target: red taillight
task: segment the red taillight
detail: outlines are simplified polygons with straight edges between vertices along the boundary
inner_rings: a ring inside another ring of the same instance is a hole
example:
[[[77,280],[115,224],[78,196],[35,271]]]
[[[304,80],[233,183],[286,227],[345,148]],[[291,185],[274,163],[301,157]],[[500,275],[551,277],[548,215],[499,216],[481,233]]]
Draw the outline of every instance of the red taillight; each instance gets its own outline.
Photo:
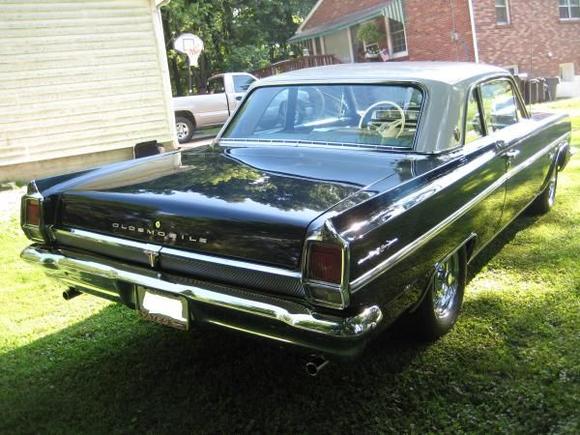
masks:
[[[38,226],[40,225],[40,205],[38,201],[32,199],[28,199],[26,203],[26,211],[25,222],[27,225]]]
[[[340,285],[342,276],[342,251],[341,247],[335,245],[318,243],[313,243],[310,248],[309,259],[309,278],[312,280],[321,281]]]

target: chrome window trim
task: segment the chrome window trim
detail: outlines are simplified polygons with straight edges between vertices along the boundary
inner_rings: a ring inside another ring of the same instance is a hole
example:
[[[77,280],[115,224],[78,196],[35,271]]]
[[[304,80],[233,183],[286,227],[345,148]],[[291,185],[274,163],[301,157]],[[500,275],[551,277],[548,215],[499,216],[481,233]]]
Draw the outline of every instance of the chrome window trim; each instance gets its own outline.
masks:
[[[90,240],[111,247],[120,247],[131,248],[175,256],[187,259],[199,260],[210,263],[230,266],[232,267],[287,277],[300,279],[302,273],[281,268],[215,256],[184,251],[155,244],[134,241],[101,234],[79,229],[70,228],[72,229],[53,229],[55,235],[62,234],[82,240]]]
[[[382,145],[360,144],[350,143],[346,142],[342,143],[338,142],[325,142],[319,141],[315,142],[283,140],[273,140],[245,138],[237,139],[226,138],[220,140],[220,143],[228,146],[251,147],[262,147],[266,145],[285,146],[301,148],[343,149],[352,150],[359,150],[385,152],[394,152],[408,154],[413,154],[412,148],[406,147],[393,147]]]
[[[485,136],[492,136],[500,132],[504,129],[520,123],[524,119],[529,119],[530,117],[522,98],[519,89],[512,76],[503,76],[481,81],[477,84],[478,92],[478,98],[485,132]],[[511,88],[514,97],[514,101],[516,104],[516,114],[517,122],[513,124],[496,131],[491,131],[487,123],[484,103],[483,98],[482,87],[486,85],[507,80]]]
[[[485,120],[485,115],[481,95],[480,86],[485,83],[497,80],[506,80],[510,82],[517,102],[518,108],[524,115],[523,119],[528,119],[532,117],[528,112],[519,89],[512,76],[508,76],[505,74],[499,73],[481,79],[473,83],[467,88],[465,97],[464,106],[462,110],[463,114],[462,139],[460,144],[453,147],[441,150],[432,154],[450,154],[458,151],[462,149],[467,148],[474,151],[487,145],[487,142],[480,143],[485,138],[493,137],[497,132],[488,132]],[[484,130],[484,134],[476,140],[467,144],[465,142],[465,138],[467,118],[467,108],[469,101],[469,97],[474,90],[477,90],[477,102],[480,109],[480,114],[482,118],[482,125]],[[522,120],[519,118],[518,123]]]
[[[419,248],[431,240],[438,234],[480,202],[508,180],[523,170],[548,153],[555,147],[560,145],[562,141],[568,137],[568,133],[566,133],[530,157],[519,165],[506,172],[505,174],[468,202],[435,226],[408,244],[376,266],[350,282],[350,287],[352,294],[385,272],[396,263],[405,258]],[[441,184],[441,180],[437,180],[429,186],[435,185],[435,187],[426,187],[436,193],[444,187],[441,185],[437,188],[436,184]],[[417,204],[413,203],[410,208]]]

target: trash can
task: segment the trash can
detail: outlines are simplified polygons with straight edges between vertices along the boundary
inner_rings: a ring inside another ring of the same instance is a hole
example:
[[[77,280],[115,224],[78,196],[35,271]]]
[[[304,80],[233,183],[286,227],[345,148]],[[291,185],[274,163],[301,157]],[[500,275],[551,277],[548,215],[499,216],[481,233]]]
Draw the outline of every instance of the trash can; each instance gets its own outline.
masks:
[[[537,79],[532,79],[529,84],[530,92],[530,103],[532,104],[536,104],[540,102],[540,81]]]
[[[539,103],[543,103],[547,101],[547,95],[548,91],[546,82],[545,78],[541,77],[539,78],[538,79],[538,101]]]
[[[525,82],[524,95],[527,104],[535,104],[539,102],[539,81],[536,79],[532,79]]]
[[[557,89],[558,85],[560,82],[560,78],[558,77],[549,77],[544,80],[546,80],[547,88],[547,101],[555,101],[557,97]]]

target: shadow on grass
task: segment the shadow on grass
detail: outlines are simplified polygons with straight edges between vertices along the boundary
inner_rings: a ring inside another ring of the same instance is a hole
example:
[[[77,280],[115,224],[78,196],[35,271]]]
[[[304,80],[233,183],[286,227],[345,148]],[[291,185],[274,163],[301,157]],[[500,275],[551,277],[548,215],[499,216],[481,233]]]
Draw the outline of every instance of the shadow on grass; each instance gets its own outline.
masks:
[[[538,408],[537,402],[521,399],[521,394],[533,392],[539,377],[525,372],[526,367],[512,341],[501,338],[490,342],[486,331],[470,328],[472,321],[502,319],[507,322],[505,336],[526,336],[553,302],[539,300],[525,308],[489,297],[469,301],[461,322],[463,326],[433,346],[413,343],[394,331],[376,340],[359,361],[348,364],[332,364],[317,378],[306,377],[298,354],[281,351],[274,345],[221,331],[207,330],[186,334],[137,320],[133,312],[121,306],[108,306],[98,314],[59,332],[0,356],[0,397],[4,415],[0,420],[0,432],[178,432],[324,432],[351,431],[358,426],[381,431],[406,431],[409,427],[446,430],[468,409],[470,420],[462,422],[462,430],[481,430],[485,425],[505,429],[500,416],[509,411],[511,421],[532,429],[548,428],[558,417]],[[473,262],[477,272],[520,231],[535,222],[536,218],[523,217],[517,220]],[[522,374],[514,374],[513,367],[517,361]],[[480,414],[477,407],[487,401]],[[495,400],[498,394],[503,395],[502,401]],[[552,340],[548,330],[546,340]]]
[[[524,212],[504,229],[501,233],[497,235],[495,239],[486,246],[469,265],[466,280],[468,285],[472,280],[495,256],[499,254],[506,245],[513,241],[517,234],[527,228],[536,224],[540,217],[536,215],[529,215]]]

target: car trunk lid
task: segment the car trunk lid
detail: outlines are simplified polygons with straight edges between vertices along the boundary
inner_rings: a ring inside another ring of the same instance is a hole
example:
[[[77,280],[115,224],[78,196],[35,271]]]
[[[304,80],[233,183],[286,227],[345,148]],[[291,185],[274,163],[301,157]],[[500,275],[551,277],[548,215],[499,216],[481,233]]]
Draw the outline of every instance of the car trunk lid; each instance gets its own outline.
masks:
[[[307,227],[317,216],[358,192],[373,181],[394,174],[386,164],[371,153],[356,153],[311,149],[297,150],[290,147],[224,149],[200,153],[190,152],[169,154],[144,161],[104,175],[98,173],[81,177],[60,194],[59,225],[65,228],[77,228],[112,236],[200,253],[246,260],[298,270]]]

